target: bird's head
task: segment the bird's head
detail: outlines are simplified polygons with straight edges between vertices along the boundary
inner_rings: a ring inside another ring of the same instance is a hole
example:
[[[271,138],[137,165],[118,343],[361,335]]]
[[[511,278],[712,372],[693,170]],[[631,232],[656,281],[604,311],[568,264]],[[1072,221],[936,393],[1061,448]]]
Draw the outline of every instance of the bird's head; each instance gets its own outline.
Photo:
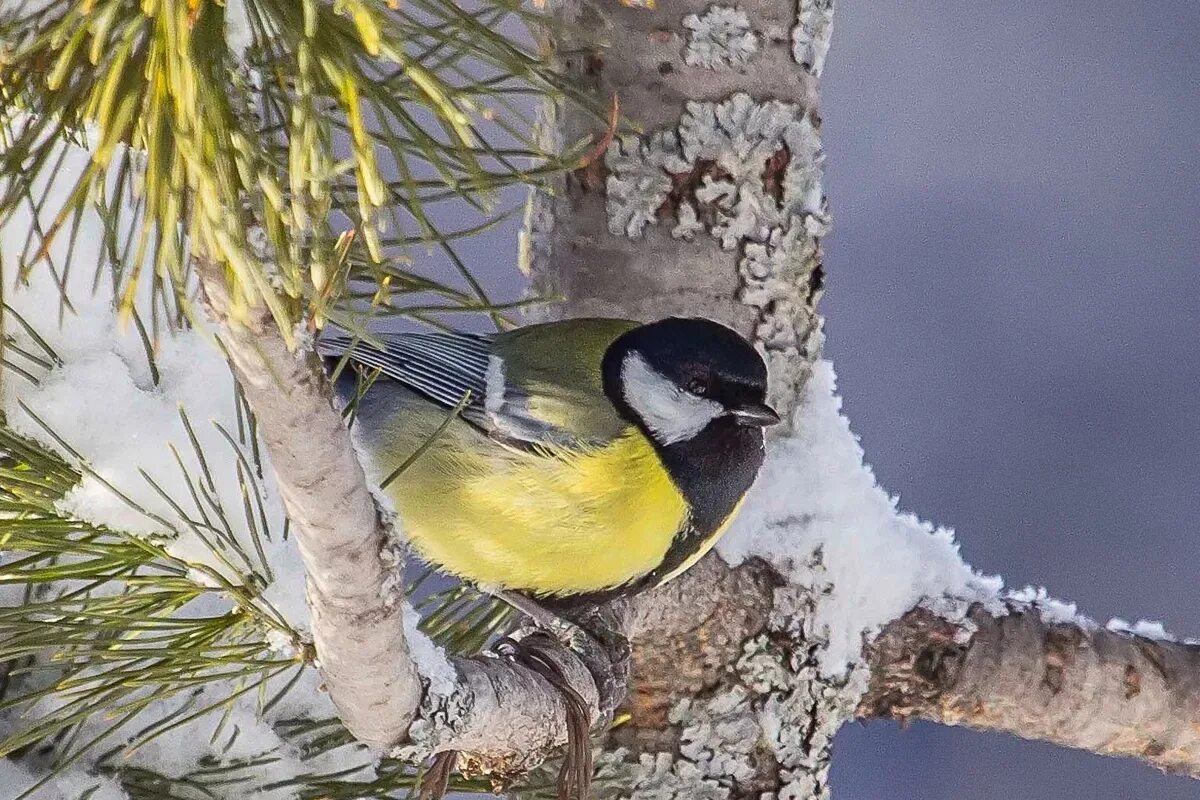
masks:
[[[723,430],[761,436],[761,428],[780,422],[778,414],[765,403],[767,370],[761,356],[743,337],[725,326],[704,318],[670,318],[637,327],[617,339],[608,349],[603,364],[605,391],[621,411],[641,424],[658,445],[666,447],[692,441],[706,431]]]

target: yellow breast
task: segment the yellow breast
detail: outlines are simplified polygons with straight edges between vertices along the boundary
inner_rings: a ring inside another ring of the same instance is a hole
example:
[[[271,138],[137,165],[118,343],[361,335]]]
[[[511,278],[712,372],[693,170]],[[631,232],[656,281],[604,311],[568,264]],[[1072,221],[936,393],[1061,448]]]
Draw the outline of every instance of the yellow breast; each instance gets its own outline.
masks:
[[[482,455],[478,447],[457,447],[449,441],[431,449],[389,489],[401,515],[406,534],[423,556],[453,573],[478,583],[545,594],[568,594],[598,591],[623,584],[656,568],[688,516],[687,505],[644,436],[632,430],[609,445],[582,453],[559,450],[533,454],[492,445]]]

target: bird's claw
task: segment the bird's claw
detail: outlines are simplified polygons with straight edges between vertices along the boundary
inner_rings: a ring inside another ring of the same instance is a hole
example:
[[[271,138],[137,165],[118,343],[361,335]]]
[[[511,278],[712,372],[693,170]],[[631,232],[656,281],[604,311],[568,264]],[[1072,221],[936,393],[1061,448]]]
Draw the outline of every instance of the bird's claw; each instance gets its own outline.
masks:
[[[567,679],[555,658],[561,652],[562,644],[556,637],[541,629],[534,629],[519,639],[504,637],[492,647],[497,654],[539,674],[559,692],[565,705],[567,729],[567,744],[558,778],[558,800],[584,800],[588,797],[593,768],[590,735],[590,711],[587,703]]]
[[[522,643],[537,632],[548,635],[579,658],[592,676],[596,686],[601,719],[608,722],[619,705],[623,702],[631,671],[631,650],[628,640],[621,631],[612,610],[604,607],[588,607],[572,609],[563,614],[548,608],[526,596],[505,591],[495,591],[494,594],[507,602],[531,620],[533,624],[520,631]]]

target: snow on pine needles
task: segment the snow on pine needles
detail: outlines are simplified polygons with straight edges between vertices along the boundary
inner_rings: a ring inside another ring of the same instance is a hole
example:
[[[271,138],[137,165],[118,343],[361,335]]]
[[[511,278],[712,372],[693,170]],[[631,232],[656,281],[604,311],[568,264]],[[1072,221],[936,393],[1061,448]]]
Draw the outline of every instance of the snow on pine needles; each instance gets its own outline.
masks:
[[[375,759],[348,740],[313,752],[304,744],[315,736],[341,736],[332,704],[320,689],[317,672],[302,661],[307,621],[302,562],[286,528],[270,466],[254,440],[250,417],[215,341],[205,330],[161,331],[151,350],[135,323],[117,321],[110,284],[91,270],[102,259],[106,231],[91,212],[56,237],[47,260],[22,274],[53,222],[56,194],[69,191],[89,154],[71,146],[37,221],[30,202],[0,227],[0,258],[6,367],[0,373],[0,406],[7,429],[58,453],[81,477],[57,503],[63,535],[39,551],[37,534],[5,536],[7,550],[0,554],[0,649],[20,650],[20,642],[43,635],[23,678],[10,684],[5,702],[26,701],[0,714],[0,740],[11,745],[64,731],[58,750],[15,763],[0,759],[6,796],[72,800],[97,786],[93,799],[126,798],[121,786],[165,779],[216,798],[245,796],[250,785],[265,800],[298,797],[297,776],[345,771],[345,780],[372,769]],[[110,559],[130,557],[129,569]],[[145,543],[127,546],[130,534]],[[38,606],[13,607],[32,598]]]

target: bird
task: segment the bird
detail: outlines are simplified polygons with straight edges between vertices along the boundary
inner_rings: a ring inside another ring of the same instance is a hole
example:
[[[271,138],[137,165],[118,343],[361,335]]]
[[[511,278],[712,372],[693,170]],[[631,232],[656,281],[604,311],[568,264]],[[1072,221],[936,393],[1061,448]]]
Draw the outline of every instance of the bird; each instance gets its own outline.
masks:
[[[710,549],[732,521],[765,460],[764,429],[781,419],[766,402],[767,369],[758,351],[733,329],[703,317],[673,317],[645,323],[622,319],[586,318],[532,324],[489,335],[438,331],[375,334],[371,338],[325,335],[317,343],[372,476],[398,476],[382,489],[397,511],[403,533],[422,559],[481,588],[543,600],[598,603],[663,584],[682,573]]]

